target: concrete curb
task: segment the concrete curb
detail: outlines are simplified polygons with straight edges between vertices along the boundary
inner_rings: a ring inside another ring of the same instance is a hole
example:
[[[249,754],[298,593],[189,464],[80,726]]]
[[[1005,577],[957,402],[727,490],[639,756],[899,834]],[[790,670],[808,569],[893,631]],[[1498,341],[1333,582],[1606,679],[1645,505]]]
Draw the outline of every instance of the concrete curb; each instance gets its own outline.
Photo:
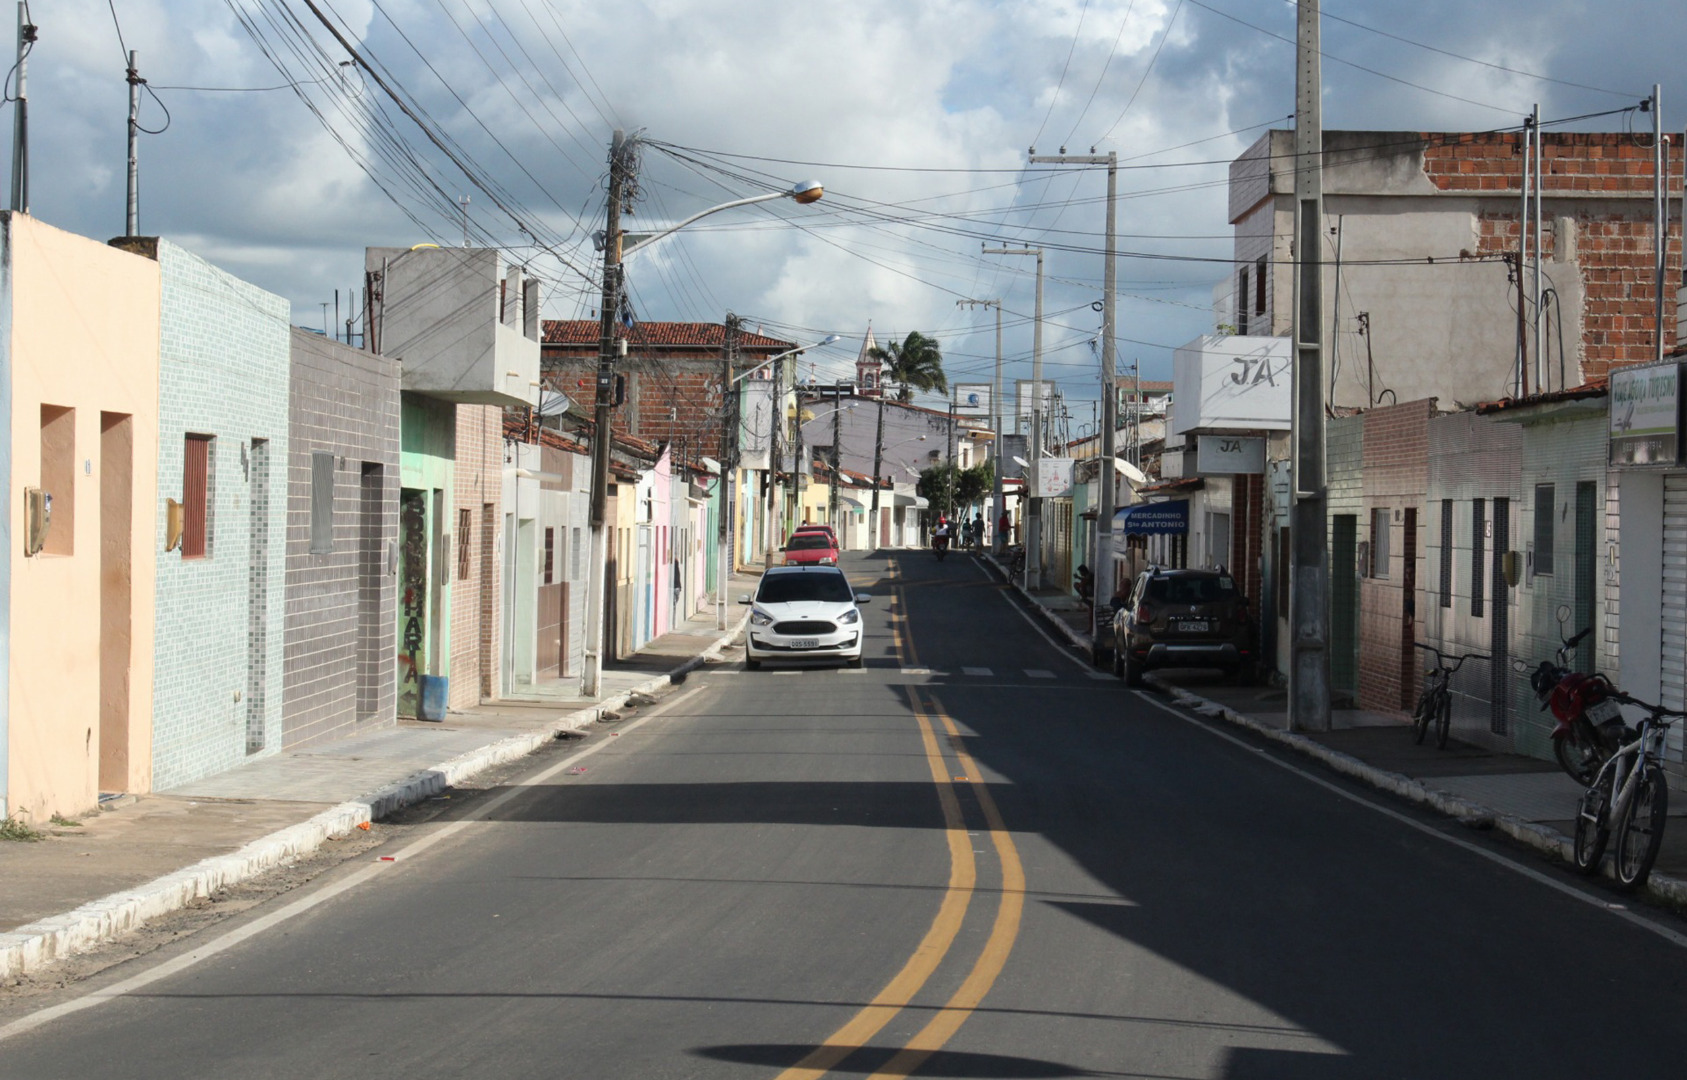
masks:
[[[1416,804],[1463,821],[1491,822],[1494,829],[1533,849],[1570,864],[1573,840],[1551,828],[1497,811],[1475,802],[1432,787],[1419,780],[1381,769],[1301,735],[1266,725],[1233,709],[1169,683],[1151,671],[1143,676],[1144,682],[1164,692],[1201,715],[1227,721],[1320,762],[1338,772]],[[1655,872],[1650,875],[1646,889],[1654,898],[1676,909],[1687,910],[1687,882]],[[1602,870],[1607,877],[1613,876],[1608,863]]]
[[[196,900],[318,850],[327,841],[421,801],[488,768],[517,760],[553,740],[559,733],[577,731],[598,722],[606,710],[623,707],[631,696],[654,694],[715,658],[742,632],[747,613],[703,651],[663,675],[653,677],[596,705],[564,714],[546,728],[494,742],[415,773],[401,781],[319,813],[305,821],[260,838],[229,854],[211,857],[137,887],[92,901],[64,914],[51,916],[0,935],[0,979],[32,973],[55,961],[87,951],[159,917],[181,909]]]
[[[1008,585],[1020,599],[1024,601],[1037,616],[1063,636],[1072,647],[1086,658],[1092,653],[1093,643],[1081,635],[1032,596],[1020,585],[1012,580],[992,556],[979,556],[988,571]]]

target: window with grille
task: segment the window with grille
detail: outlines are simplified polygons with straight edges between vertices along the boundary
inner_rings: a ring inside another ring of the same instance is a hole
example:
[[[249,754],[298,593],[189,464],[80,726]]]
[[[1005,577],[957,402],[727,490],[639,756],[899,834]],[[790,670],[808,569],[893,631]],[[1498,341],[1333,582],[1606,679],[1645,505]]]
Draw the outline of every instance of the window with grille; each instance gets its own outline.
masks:
[[[189,434],[184,441],[183,510],[182,559],[206,558],[210,555],[211,547],[212,513],[211,492],[212,436]]]
[[[1390,519],[1391,511],[1387,508],[1374,508],[1371,513],[1371,574],[1372,578],[1387,579],[1390,575]]]
[[[1452,604],[1454,546],[1453,511],[1453,499],[1443,499],[1441,505],[1441,513],[1440,606],[1444,608],[1451,608]]]
[[[1538,575],[1552,575],[1554,567],[1554,520],[1556,505],[1554,484],[1538,484],[1535,488],[1534,541],[1534,559],[1533,572]]]
[[[333,523],[335,476],[335,457],[332,453],[312,452],[311,516],[310,521],[310,554],[330,554],[333,549]]]
[[[1485,500],[1475,499],[1472,503],[1472,555],[1471,616],[1483,618],[1485,606],[1485,587],[1487,570],[1486,541],[1487,524]]]
[[[457,580],[466,580],[470,575],[471,560],[472,514],[470,509],[464,508],[458,510],[457,539]]]
[[[555,528],[547,527],[544,531],[544,545],[542,575],[542,584],[549,585],[554,584],[555,550]]]

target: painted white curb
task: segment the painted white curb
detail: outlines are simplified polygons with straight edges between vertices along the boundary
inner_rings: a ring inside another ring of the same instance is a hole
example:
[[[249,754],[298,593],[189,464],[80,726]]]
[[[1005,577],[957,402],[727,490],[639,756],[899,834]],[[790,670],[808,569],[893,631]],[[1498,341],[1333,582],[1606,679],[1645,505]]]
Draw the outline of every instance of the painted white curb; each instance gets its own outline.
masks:
[[[1284,731],[1172,684],[1151,672],[1143,674],[1144,682],[1163,691],[1201,715],[1224,720],[1316,759],[1338,772],[1453,818],[1491,820],[1495,829],[1532,848],[1568,863],[1572,861],[1572,840],[1552,828],[1491,809],[1483,804],[1431,787],[1419,780],[1383,770],[1297,733]],[[1687,882],[1653,871],[1648,880],[1646,890],[1661,901],[1678,908],[1687,908]],[[1612,876],[1609,863],[1604,868],[1605,876]]]
[[[455,757],[360,798],[336,805],[301,823],[264,836],[227,855],[214,856],[130,890],[121,891],[0,935],[0,979],[34,972],[47,964],[91,949],[156,918],[181,909],[196,900],[319,849],[329,839],[347,835],[363,823],[377,820],[425,799],[488,768],[519,759],[553,740],[559,732],[576,731],[596,723],[604,711],[625,706],[628,697],[655,692],[720,655],[744,628],[747,612],[705,650],[673,669],[597,705],[565,714],[545,729],[503,739]]]

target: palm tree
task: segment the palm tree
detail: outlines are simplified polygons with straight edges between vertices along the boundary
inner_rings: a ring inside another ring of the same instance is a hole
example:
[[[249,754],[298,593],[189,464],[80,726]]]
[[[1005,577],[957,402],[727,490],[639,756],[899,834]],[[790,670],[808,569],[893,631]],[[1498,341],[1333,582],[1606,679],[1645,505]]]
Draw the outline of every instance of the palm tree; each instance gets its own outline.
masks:
[[[898,385],[897,400],[905,403],[912,400],[915,390],[946,393],[948,388],[939,345],[936,340],[915,331],[910,333],[900,344],[892,340],[885,348],[876,346],[869,350],[870,356],[886,365],[884,380]]]

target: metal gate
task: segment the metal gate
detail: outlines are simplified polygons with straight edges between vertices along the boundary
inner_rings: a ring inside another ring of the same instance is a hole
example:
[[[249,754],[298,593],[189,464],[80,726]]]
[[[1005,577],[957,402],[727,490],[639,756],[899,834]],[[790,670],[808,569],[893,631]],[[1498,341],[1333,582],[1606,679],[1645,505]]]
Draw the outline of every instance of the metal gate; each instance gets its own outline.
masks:
[[[1667,474],[1664,479],[1664,502],[1661,619],[1661,705],[1680,710],[1687,699],[1687,474]],[[1671,739],[1680,753],[1680,737],[1676,731],[1671,731]]]

